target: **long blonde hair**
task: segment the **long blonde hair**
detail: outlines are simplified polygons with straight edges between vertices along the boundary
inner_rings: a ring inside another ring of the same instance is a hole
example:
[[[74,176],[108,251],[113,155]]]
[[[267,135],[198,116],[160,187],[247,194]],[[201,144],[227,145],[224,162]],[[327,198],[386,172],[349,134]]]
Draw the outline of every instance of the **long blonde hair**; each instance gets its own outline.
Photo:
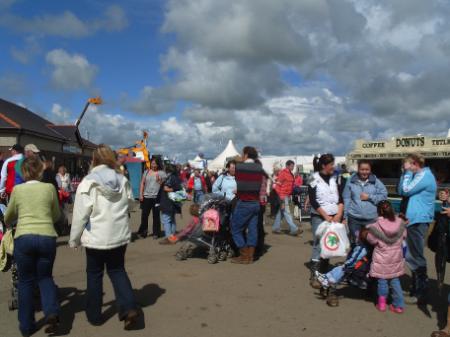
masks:
[[[108,145],[104,144],[100,144],[93,152],[92,167],[93,168],[100,165],[105,165],[112,169],[118,171],[118,167],[115,154],[114,152]]]

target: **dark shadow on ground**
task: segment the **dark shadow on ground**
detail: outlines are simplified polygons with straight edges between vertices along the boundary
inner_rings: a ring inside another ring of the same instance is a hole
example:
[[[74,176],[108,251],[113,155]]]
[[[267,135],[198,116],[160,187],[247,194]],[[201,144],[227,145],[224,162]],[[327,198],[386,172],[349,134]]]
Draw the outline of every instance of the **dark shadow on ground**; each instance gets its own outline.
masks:
[[[86,294],[84,290],[80,290],[72,287],[59,288],[59,296],[61,308],[60,313],[60,325],[56,334],[51,335],[54,336],[61,336],[70,335],[75,317],[76,314],[85,310]],[[134,293],[140,314],[139,319],[133,327],[132,330],[141,330],[145,328],[145,318],[142,309],[155,304],[160,297],[167,291],[156,284],[148,284],[139,290],[134,289]],[[117,314],[116,301],[111,301],[103,304],[104,310],[102,314],[102,320],[104,324],[106,322]],[[37,323],[40,328],[44,323],[43,319]]]

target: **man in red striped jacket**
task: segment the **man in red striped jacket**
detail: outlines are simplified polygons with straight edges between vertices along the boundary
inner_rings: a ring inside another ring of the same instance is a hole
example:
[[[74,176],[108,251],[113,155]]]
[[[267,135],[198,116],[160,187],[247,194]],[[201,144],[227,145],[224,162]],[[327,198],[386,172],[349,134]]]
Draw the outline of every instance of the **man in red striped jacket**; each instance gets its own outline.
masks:
[[[260,210],[260,193],[263,176],[263,170],[261,164],[254,162],[258,158],[258,154],[255,148],[247,146],[243,150],[242,162],[236,165],[235,179],[237,184],[237,190],[236,195],[238,200],[232,215],[231,228],[233,239],[240,252],[239,256],[232,259],[232,263],[247,264],[252,263],[255,251],[258,241],[258,217]],[[247,232],[244,238],[245,231]]]

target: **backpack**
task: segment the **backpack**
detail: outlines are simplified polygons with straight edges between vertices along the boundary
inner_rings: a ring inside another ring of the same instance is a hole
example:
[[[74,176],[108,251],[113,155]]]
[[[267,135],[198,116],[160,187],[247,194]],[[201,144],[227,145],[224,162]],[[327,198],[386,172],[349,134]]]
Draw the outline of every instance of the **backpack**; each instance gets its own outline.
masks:
[[[202,227],[203,231],[208,232],[218,232],[220,227],[220,217],[219,212],[215,209],[209,209],[203,214]]]

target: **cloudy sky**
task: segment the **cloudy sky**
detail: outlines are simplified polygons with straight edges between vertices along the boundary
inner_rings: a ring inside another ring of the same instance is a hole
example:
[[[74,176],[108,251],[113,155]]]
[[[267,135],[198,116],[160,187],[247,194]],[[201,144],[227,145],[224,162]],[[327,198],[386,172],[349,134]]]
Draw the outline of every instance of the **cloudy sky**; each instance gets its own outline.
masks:
[[[51,1],[0,0],[0,97],[19,103],[55,122],[73,123],[88,97],[101,94],[106,104],[89,111],[82,123],[82,132],[92,140],[118,146],[130,145],[139,138],[143,129],[149,130],[152,150],[183,159],[202,152],[211,158],[232,138],[239,147],[255,144],[263,154],[308,154],[320,152],[347,153],[357,138],[374,139],[413,134],[446,135],[449,126],[450,96],[450,6],[447,0],[168,0],[132,0],[114,3],[104,0]]]

